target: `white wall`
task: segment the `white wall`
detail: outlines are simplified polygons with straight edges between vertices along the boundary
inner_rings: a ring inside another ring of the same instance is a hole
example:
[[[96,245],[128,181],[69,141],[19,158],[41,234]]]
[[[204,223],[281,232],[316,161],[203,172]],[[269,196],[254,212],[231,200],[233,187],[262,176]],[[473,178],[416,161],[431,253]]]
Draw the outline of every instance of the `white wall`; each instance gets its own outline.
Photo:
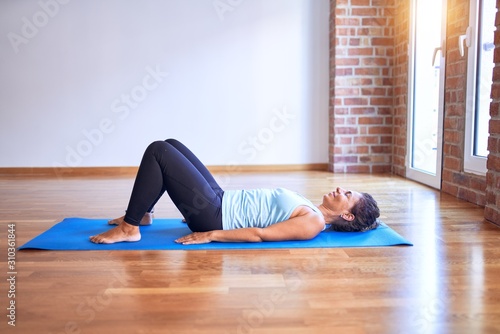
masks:
[[[289,164],[326,163],[328,159],[328,40],[329,0],[146,0],[138,1],[109,0],[2,0],[0,6],[0,167],[105,166],[137,166],[147,144],[154,140],[174,137],[184,142],[208,165],[249,164]]]

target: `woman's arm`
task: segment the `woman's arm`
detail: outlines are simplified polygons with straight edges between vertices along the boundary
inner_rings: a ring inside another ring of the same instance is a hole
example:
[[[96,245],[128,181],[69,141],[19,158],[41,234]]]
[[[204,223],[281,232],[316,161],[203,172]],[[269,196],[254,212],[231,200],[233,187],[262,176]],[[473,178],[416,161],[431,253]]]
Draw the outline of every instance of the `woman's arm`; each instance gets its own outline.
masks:
[[[277,223],[265,228],[245,228],[230,230],[218,230],[206,232],[196,232],[183,237],[176,240],[177,243],[188,244],[195,244],[208,243],[212,241],[225,242],[251,242],[274,241],[297,240],[305,240],[312,239],[324,229],[324,223],[322,218],[317,214],[311,211],[309,213],[295,217],[279,223]]]

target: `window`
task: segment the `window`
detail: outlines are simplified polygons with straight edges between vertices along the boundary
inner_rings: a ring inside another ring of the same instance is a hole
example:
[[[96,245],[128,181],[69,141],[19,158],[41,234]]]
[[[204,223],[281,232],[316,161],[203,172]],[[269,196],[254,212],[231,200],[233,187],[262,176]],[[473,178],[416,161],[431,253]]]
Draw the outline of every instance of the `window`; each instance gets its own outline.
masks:
[[[462,36],[460,42],[466,42],[469,47],[468,54],[468,74],[466,112],[466,129],[464,163],[464,167],[465,171],[479,174],[486,174],[486,160],[488,153],[487,147],[489,114],[491,100],[490,95],[491,91],[493,67],[494,39],[496,8],[496,0],[477,0],[471,1],[470,14],[470,25],[466,35]]]
[[[409,57],[408,104],[408,113],[406,177],[438,189],[441,189],[442,144],[445,71],[444,43],[446,36],[446,16],[447,0],[413,0],[411,3]]]

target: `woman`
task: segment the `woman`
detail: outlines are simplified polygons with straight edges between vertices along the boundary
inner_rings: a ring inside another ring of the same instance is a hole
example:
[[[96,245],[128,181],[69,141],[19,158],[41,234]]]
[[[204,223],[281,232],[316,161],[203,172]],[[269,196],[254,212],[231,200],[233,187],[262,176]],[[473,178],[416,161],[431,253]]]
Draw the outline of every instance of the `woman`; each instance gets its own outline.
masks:
[[[188,226],[194,232],[175,241],[184,244],[199,244],[213,241],[224,242],[251,242],[311,239],[328,227],[338,231],[364,231],[376,228],[378,224],[379,210],[376,202],[369,194],[346,190],[339,188],[323,196],[322,204],[316,206],[300,195],[286,189],[222,190],[208,170],[188,148],[175,139],[154,142],[148,146],[141,161],[125,216],[109,221],[117,226],[109,231],[90,237],[91,242],[98,243],[132,242],[141,240],[139,225],[151,223],[151,214],[155,204],[166,191],[182,214]]]

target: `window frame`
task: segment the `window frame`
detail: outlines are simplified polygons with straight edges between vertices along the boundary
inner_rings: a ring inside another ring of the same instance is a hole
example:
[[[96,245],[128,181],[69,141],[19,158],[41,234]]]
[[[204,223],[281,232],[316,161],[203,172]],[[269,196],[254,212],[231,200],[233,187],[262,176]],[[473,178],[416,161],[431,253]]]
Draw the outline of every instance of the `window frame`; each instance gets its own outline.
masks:
[[[479,26],[479,12],[481,0],[471,0],[469,12],[469,25],[467,33],[468,45],[467,64],[467,86],[466,103],[465,126],[464,155],[464,171],[470,173],[481,175],[486,175],[487,169],[487,157],[478,156],[474,155],[476,116],[476,105],[477,85],[478,77],[477,73],[478,67],[478,35],[480,31]]]

